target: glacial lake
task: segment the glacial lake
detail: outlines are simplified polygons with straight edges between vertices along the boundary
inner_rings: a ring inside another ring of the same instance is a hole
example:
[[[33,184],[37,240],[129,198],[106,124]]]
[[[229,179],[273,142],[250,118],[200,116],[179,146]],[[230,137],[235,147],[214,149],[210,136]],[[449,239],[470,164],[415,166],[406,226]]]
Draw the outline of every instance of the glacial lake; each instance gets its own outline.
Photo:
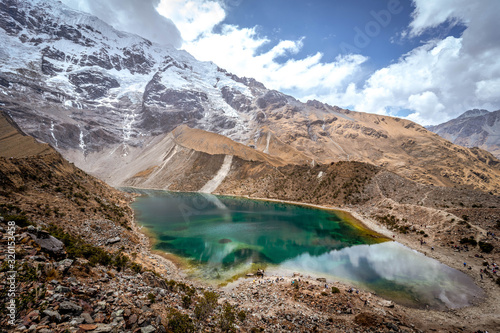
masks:
[[[365,228],[346,213],[291,204],[198,193],[184,193],[150,190],[124,189],[141,194],[132,205],[136,214],[136,220],[155,241],[153,249],[173,254],[183,260],[189,276],[214,283],[223,282],[264,267],[267,274],[291,276],[294,271],[312,277],[325,277],[330,282],[339,281],[374,292],[381,296],[409,306],[443,309],[467,306],[483,295],[483,291],[466,275],[418,252],[383,237]]]

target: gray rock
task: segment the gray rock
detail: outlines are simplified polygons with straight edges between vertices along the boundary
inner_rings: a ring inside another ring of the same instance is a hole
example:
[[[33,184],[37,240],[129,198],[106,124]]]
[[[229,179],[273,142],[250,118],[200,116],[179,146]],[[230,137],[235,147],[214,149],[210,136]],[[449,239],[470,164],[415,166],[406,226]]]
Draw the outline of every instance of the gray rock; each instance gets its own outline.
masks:
[[[70,289],[68,287],[62,286],[58,286],[55,288],[55,292],[60,293],[66,293],[70,292]]]
[[[394,303],[391,301],[386,300],[382,300],[378,302],[379,304],[379,305],[389,308],[394,308]]]
[[[39,330],[38,333],[52,333],[55,331],[45,328],[43,328]]]
[[[84,319],[85,323],[89,324],[93,324],[94,322],[94,321],[91,315],[87,312],[83,312],[80,317]]]
[[[141,333],[151,333],[156,331],[156,329],[151,325],[147,325],[149,326],[143,327],[141,329]]]
[[[69,268],[70,268],[74,261],[70,259],[65,259],[58,262],[58,266],[57,268],[60,272],[65,273],[66,273]]]
[[[129,325],[132,325],[136,323],[138,318],[136,314],[132,314],[129,319],[128,321]]]
[[[63,242],[52,236],[45,231],[34,231],[33,233],[29,232],[30,237],[44,250],[52,253],[57,255],[61,255],[65,254]]]
[[[385,323],[385,326],[389,329],[393,330],[397,332],[399,329],[399,328],[396,324],[388,322],[389,323]]]
[[[84,321],[84,319],[80,317],[76,317],[72,319],[70,323],[73,326],[79,325],[83,323]]]
[[[82,311],[82,307],[72,302],[67,301],[63,301],[65,302],[60,303],[59,307],[59,311],[62,313],[79,313]]]
[[[53,321],[61,322],[61,316],[57,311],[49,310],[45,310],[44,309],[43,314],[47,316]]]
[[[116,325],[110,324],[97,324],[97,328],[96,328],[91,332],[96,333],[101,333],[112,332],[115,326]]]
[[[121,238],[117,236],[118,237],[111,238],[106,241],[106,244],[113,244],[121,241]]]

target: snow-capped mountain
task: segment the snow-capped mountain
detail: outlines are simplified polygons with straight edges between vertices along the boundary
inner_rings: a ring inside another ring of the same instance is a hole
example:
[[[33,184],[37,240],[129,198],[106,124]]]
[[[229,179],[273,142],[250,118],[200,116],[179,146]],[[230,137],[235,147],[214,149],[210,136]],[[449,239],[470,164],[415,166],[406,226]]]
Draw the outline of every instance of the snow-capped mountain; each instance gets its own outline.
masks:
[[[251,79],[241,79],[224,71],[212,63],[199,62],[186,52],[177,50],[170,46],[158,45],[138,36],[118,31],[97,18],[69,8],[57,1],[47,0],[5,0],[0,3],[0,64],[2,93],[18,100],[28,97],[39,100],[38,110],[17,112],[11,110],[12,115],[25,129],[41,139],[63,149],[81,149],[87,152],[98,150],[104,145],[122,142],[128,145],[142,144],[141,136],[170,132],[181,123],[216,132],[239,140],[249,132],[248,122],[252,122],[252,101],[267,90],[264,86]]]
[[[490,112],[486,110],[474,109],[466,112],[456,118],[444,123],[434,126],[429,126],[428,129],[434,132],[456,144],[466,147],[478,147],[489,151],[498,158],[500,158],[500,110]]]
[[[352,111],[314,101],[303,103],[280,92],[268,89],[254,79],[238,77],[209,62],[200,62],[186,52],[167,46],[155,44],[139,36],[118,31],[96,17],[69,8],[58,1],[48,0],[1,0],[0,8],[0,109],[8,114],[22,130],[42,141],[50,144],[80,168],[117,186],[130,183],[139,186],[133,179],[164,188],[171,186],[170,175],[183,173],[188,167],[195,173],[209,165],[216,173],[220,162],[229,174],[242,166],[237,158],[272,165],[330,163],[340,161],[359,161],[382,166],[405,177],[425,183],[448,186],[467,185],[497,193],[500,186],[500,162],[483,150],[471,150],[455,146],[419,125],[407,120]],[[246,173],[246,177],[262,176],[258,166]],[[232,139],[209,135],[206,130]],[[251,150],[259,150],[258,158]],[[212,162],[208,156],[218,156]],[[233,164],[231,156],[236,156]]]

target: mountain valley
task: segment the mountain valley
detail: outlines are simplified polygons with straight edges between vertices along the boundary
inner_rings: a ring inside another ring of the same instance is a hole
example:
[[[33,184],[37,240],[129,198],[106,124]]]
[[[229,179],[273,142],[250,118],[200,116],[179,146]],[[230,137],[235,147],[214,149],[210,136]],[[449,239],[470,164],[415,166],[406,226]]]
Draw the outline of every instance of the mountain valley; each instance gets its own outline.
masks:
[[[472,110],[446,124],[425,128],[409,120],[348,110],[316,101],[303,102],[267,87],[252,78],[238,77],[212,63],[198,61],[188,53],[117,30],[97,18],[49,0],[5,1],[0,2],[0,151],[0,242],[7,246],[9,223],[15,222],[16,259],[19,265],[19,307],[14,332],[135,332],[242,331],[246,332],[305,331],[428,332],[494,330],[500,326],[500,279],[493,271],[500,258],[500,239],[495,235],[500,229],[500,162],[495,138],[499,111]],[[470,276],[487,294],[469,307],[444,311],[408,308],[363,290],[353,295],[348,284],[329,280],[330,287],[309,276],[291,277],[280,283],[272,283],[277,277],[265,276],[266,283],[256,283],[253,277],[225,286],[213,286],[186,278],[179,258],[150,250],[152,240],[134,223],[134,213],[129,205],[135,195],[118,190],[123,187],[207,193],[304,204],[323,209],[341,209],[384,237],[401,243]],[[8,266],[2,266],[1,312],[5,312]],[[58,248],[55,252],[41,245],[40,238],[51,239]],[[7,327],[7,318],[1,320],[2,327]]]

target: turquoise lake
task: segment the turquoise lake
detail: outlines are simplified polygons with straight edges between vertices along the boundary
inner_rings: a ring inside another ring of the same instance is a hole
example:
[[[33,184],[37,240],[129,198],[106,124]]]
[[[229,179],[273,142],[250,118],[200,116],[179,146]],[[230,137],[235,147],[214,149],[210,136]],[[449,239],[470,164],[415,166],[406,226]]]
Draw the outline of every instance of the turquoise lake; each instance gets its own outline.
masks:
[[[184,260],[190,268],[186,270],[192,277],[214,282],[221,282],[254,270],[258,267],[265,267],[266,274],[289,275],[297,271],[307,276],[327,278],[329,282],[340,281],[371,291],[402,304],[420,307],[429,306],[433,308],[454,308],[468,305],[482,295],[482,290],[474,284],[471,278],[459,271],[451,268],[393,241],[388,240],[366,229],[345,213],[313,208],[305,206],[198,193],[182,193],[150,190],[126,189],[141,194],[132,205],[136,213],[136,220],[155,240],[154,249],[174,254]]]

